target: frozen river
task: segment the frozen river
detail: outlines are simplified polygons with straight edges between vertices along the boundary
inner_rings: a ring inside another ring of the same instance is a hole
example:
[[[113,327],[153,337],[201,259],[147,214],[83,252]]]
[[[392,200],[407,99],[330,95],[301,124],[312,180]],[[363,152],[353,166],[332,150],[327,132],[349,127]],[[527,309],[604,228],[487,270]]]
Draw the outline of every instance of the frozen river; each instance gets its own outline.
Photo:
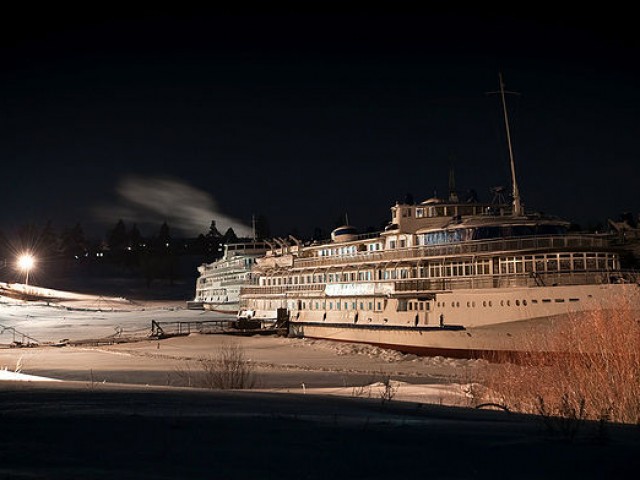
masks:
[[[21,342],[54,343],[66,339],[73,341],[121,336],[145,336],[150,334],[152,321],[163,322],[179,322],[217,320],[231,318],[218,313],[186,309],[186,305],[167,302],[157,302],[135,303],[119,298],[80,296],[68,294],[66,299],[62,294],[54,301],[41,300],[28,302],[0,296],[0,344],[6,345],[16,341]]]

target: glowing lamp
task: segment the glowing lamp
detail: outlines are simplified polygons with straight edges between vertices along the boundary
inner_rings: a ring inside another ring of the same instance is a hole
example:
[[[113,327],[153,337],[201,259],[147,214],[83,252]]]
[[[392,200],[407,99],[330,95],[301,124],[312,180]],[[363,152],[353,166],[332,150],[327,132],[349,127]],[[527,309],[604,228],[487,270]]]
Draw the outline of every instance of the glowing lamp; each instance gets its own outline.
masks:
[[[35,259],[32,255],[27,253],[22,255],[18,259],[17,264],[18,268],[26,273],[26,277],[25,284],[28,285],[29,275],[30,270],[34,267],[35,263]]]

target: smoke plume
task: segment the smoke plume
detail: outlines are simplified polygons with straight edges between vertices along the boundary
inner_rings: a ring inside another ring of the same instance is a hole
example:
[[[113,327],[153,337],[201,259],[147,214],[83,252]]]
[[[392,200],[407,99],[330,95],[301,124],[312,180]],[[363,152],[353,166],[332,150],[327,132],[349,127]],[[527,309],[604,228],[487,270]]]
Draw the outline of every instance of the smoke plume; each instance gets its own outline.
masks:
[[[117,187],[119,204],[108,208],[103,207],[99,209],[99,214],[105,221],[115,221],[119,219],[128,222],[158,227],[165,220],[172,230],[178,230],[187,235],[193,236],[208,232],[212,220],[216,221],[216,226],[222,234],[230,227],[238,237],[251,236],[251,229],[239,221],[222,213],[214,198],[209,194],[194,187],[178,179],[165,177],[146,178],[130,176],[123,179]]]

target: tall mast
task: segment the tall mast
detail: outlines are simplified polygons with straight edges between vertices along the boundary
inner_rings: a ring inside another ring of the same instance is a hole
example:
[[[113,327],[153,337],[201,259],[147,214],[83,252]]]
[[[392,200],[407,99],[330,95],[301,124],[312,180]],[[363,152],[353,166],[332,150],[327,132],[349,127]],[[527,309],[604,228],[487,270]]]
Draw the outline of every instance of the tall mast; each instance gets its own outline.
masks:
[[[458,202],[459,200],[456,189],[455,176],[453,165],[452,163],[449,172],[449,201],[454,202]]]
[[[517,180],[516,179],[515,166],[512,145],[510,134],[510,130],[508,117],[505,98],[504,85],[501,72],[499,74],[500,92],[502,103],[507,140],[510,159],[511,174],[512,180],[513,214],[515,216],[521,216],[523,213]]]
[[[256,225],[255,216],[256,215],[252,214],[252,230],[253,242],[256,242]]]

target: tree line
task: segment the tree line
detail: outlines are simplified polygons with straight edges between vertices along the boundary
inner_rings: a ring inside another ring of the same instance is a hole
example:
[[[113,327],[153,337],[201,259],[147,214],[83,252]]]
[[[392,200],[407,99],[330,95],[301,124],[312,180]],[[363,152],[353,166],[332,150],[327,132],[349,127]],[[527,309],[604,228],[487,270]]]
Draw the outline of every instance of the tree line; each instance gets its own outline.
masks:
[[[29,252],[36,257],[39,271],[48,276],[65,276],[80,272],[92,275],[125,275],[143,277],[149,286],[155,279],[163,279],[172,282],[179,276],[179,265],[188,263],[187,267],[192,275],[199,264],[212,262],[222,257],[224,244],[240,241],[261,240],[272,238],[268,221],[262,214],[254,219],[253,238],[239,238],[231,227],[222,234],[213,219],[208,230],[196,236],[188,237],[175,232],[165,220],[153,233],[145,235],[136,223],[127,223],[121,218],[98,239],[88,237],[80,223],[57,230],[50,221],[43,225],[27,224],[8,235],[0,231],[0,262],[5,265],[12,264],[21,253]],[[310,238],[303,238],[295,227],[283,237],[293,236],[303,241],[322,241],[328,238],[328,231],[316,226]],[[341,215],[334,220],[332,229],[345,224],[346,218]],[[366,232],[376,231],[373,227],[367,227]]]
[[[223,255],[223,246],[227,243],[251,240],[247,238],[239,238],[231,227],[223,233],[218,230],[215,220],[211,221],[208,231],[191,238],[175,233],[167,222],[163,222],[152,235],[144,235],[136,223],[127,225],[121,218],[101,239],[89,239],[80,223],[57,230],[50,221],[43,226],[31,224],[24,225],[10,235],[0,232],[0,260],[5,265],[13,262],[20,254],[28,252],[35,256],[40,270],[45,270],[51,275],[64,275],[81,270],[97,274],[107,272],[144,277],[149,286],[155,279],[164,279],[172,282],[178,277],[178,264],[181,258],[189,256],[194,264],[214,261]],[[256,237],[265,238],[270,233],[263,217],[256,224]]]

